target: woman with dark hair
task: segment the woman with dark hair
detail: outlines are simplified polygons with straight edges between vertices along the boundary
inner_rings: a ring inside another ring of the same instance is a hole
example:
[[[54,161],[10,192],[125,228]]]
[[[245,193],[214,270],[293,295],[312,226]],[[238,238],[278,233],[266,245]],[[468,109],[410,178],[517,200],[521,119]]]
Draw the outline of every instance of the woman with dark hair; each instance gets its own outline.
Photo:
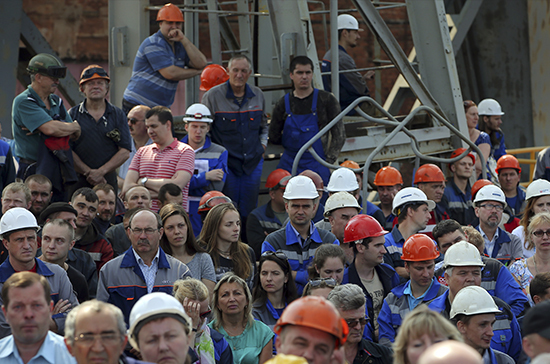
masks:
[[[209,327],[218,331],[223,335],[233,350],[233,364],[262,364],[272,357],[274,332],[261,321],[254,320],[252,313],[252,296],[246,282],[239,277],[232,273],[226,273],[216,285],[214,290],[212,304],[213,321],[208,324]]]
[[[486,162],[487,162],[491,153],[491,143],[489,135],[485,132],[478,130],[477,127],[479,121],[479,117],[477,105],[471,100],[464,100],[464,106],[469,134],[470,140],[477,145],[480,149]],[[479,178],[482,171],[481,163],[481,159],[476,157],[475,165],[476,171],[478,178]]]
[[[160,245],[164,252],[179,260],[188,266],[192,277],[201,281],[205,284],[211,293],[214,288],[216,279],[213,262],[209,254],[196,242],[189,217],[183,207],[177,204],[168,204],[163,207],[159,213],[161,217],[164,231],[164,233],[160,241]]]
[[[338,284],[341,284],[344,276],[346,259],[344,250],[340,246],[332,244],[322,244],[315,252],[314,258],[311,264],[308,268],[309,279],[312,280],[319,278],[332,278],[337,281]]]
[[[291,268],[287,258],[282,252],[265,251],[260,258],[258,272],[253,293],[253,315],[255,319],[261,321],[273,329],[282,312],[288,304],[298,297],[297,289],[292,274]]]
[[[204,221],[203,228],[199,236],[198,240],[210,255],[214,265],[216,276],[216,281],[220,280],[222,276],[231,271],[241,278],[247,281],[248,286],[252,287],[255,270],[255,255],[253,249],[244,243],[240,241],[241,222],[239,213],[232,203],[223,203],[213,207],[208,213]]]

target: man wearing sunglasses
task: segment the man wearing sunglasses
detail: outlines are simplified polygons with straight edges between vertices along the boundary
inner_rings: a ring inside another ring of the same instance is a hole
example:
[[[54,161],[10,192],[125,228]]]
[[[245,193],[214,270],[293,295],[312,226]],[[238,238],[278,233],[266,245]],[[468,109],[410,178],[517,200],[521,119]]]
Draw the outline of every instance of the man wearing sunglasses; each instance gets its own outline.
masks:
[[[169,107],[173,104],[179,81],[199,75],[207,64],[206,56],[182,33],[182,26],[184,19],[181,10],[175,5],[168,3],[161,8],[156,16],[159,27],[159,31],[144,40],[136,54],[131,78],[123,96],[123,109],[126,114],[135,106],[140,105]]]
[[[341,316],[347,323],[349,331],[344,347],[345,358],[347,363],[361,363],[384,364],[391,364],[393,360],[393,353],[391,349],[363,338],[363,331],[369,319],[365,316],[365,310],[366,298],[360,286],[353,284],[345,284],[336,287],[330,292],[327,299],[337,308]]]
[[[81,187],[93,187],[102,183],[107,183],[113,187],[116,195],[117,187],[117,178],[116,169],[128,159],[131,147],[131,139],[125,116],[121,109],[109,103],[106,99],[109,89],[110,79],[106,71],[98,65],[90,65],[82,71],[79,84],[81,93],[86,97],[84,101],[70,109],[69,113],[74,120],[78,121],[82,129],[82,137],[71,143],[73,154],[75,169],[78,174],[78,181],[72,188],[72,192]]]
[[[12,109],[12,126],[15,143],[15,154],[19,159],[18,177],[24,179],[35,172],[40,147],[44,145],[45,137],[70,137],[77,140],[80,136],[81,128],[77,121],[73,122],[65,107],[61,98],[54,94],[59,84],[59,79],[64,78],[66,74],[66,69],[57,58],[48,54],[42,53],[34,56],[30,61],[26,71],[30,74],[31,85],[14,99]]]
[[[503,212],[506,205],[506,198],[504,192],[498,187],[491,184],[480,189],[477,193],[474,200],[475,213],[479,220],[479,225],[475,227],[482,235],[485,241],[485,254],[500,261],[504,264],[507,265],[516,260],[523,257],[523,252],[521,240],[516,236],[509,233],[503,230],[498,226],[501,221]]]

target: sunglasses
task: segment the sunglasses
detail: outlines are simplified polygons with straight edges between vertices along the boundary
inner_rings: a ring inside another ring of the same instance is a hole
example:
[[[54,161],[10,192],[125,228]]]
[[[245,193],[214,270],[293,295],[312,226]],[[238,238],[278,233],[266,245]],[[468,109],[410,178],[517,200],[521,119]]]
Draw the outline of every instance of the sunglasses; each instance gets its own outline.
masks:
[[[109,77],[107,73],[104,69],[100,68],[90,68],[83,73],[81,79],[87,79],[91,78],[94,74],[96,74],[101,77]]]
[[[210,306],[208,310],[209,311],[206,311],[202,313],[199,314],[201,315],[199,315],[201,319],[205,319],[206,318],[210,315],[212,311],[211,312]]]
[[[65,77],[67,68],[64,66],[49,66],[46,71],[40,71],[39,73],[43,74],[51,78],[58,79],[66,78]]]
[[[333,288],[337,286],[338,284],[336,280],[332,278],[325,278],[323,279],[311,280],[307,283],[312,287],[320,287],[327,286],[325,287]]]
[[[359,324],[362,326],[366,324],[367,322],[367,317],[362,317],[364,318],[354,319],[347,319],[345,320],[348,325],[348,327],[352,328]]]
[[[260,255],[263,257],[270,256],[274,256],[282,260],[287,261],[288,259],[286,255],[283,252],[279,251],[275,252],[271,251],[266,251]]]

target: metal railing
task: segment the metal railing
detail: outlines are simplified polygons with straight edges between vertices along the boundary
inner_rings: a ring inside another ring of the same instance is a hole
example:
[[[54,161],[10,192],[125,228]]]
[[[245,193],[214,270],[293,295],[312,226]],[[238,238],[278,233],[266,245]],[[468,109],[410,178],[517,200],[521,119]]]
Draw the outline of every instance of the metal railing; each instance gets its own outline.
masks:
[[[522,186],[526,187],[533,181],[533,177],[536,163],[536,154],[542,150],[546,148],[546,146],[541,147],[531,147],[525,148],[507,149],[506,152],[507,154],[518,155],[525,154],[529,154],[529,159],[521,158],[517,158],[520,164],[525,164],[529,165],[529,181],[520,183]]]

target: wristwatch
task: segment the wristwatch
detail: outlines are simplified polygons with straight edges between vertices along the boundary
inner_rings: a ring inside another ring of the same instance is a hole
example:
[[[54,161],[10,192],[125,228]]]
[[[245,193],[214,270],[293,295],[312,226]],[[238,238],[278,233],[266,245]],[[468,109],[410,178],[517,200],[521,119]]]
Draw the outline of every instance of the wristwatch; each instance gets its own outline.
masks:
[[[145,185],[148,180],[148,177],[144,177],[140,179],[139,182],[142,186],[146,186]]]

